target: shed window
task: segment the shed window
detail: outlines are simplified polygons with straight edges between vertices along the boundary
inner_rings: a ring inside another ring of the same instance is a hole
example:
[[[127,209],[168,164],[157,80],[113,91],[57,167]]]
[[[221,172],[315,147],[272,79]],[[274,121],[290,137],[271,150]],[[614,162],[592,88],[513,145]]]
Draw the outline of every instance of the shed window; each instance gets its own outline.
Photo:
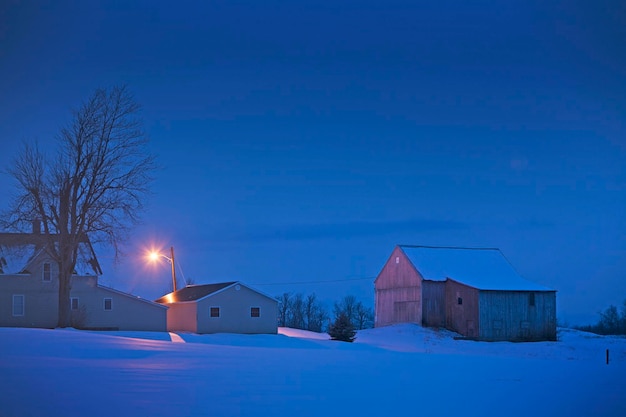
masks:
[[[75,297],[72,297],[70,300],[71,310],[78,310],[79,308],[79,298]]]
[[[256,318],[260,317],[260,307],[251,307],[250,312],[250,316]]]
[[[13,295],[12,315],[15,316],[24,316],[25,306],[25,296],[23,295]]]
[[[530,293],[529,296],[529,306],[535,306],[535,295],[534,293]]]
[[[51,264],[49,263],[44,263],[43,266],[43,273],[42,280],[47,282],[51,281]]]
[[[110,298],[104,298],[104,311],[105,309],[107,311],[112,310],[112,299]]]
[[[220,308],[218,307],[210,307],[210,309],[209,314],[211,318],[219,318],[220,316]]]
[[[462,305],[463,304],[463,300],[462,297],[458,297],[457,299],[457,303],[458,305]]]

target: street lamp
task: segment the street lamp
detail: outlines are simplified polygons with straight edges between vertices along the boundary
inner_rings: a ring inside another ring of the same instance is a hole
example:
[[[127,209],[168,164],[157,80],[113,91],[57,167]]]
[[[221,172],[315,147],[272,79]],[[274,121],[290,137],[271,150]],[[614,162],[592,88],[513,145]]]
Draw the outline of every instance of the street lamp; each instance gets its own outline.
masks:
[[[150,252],[149,256],[150,260],[155,261],[160,257],[167,259],[171,265],[171,269],[173,288],[174,293],[177,289],[177,284],[175,266],[175,261],[174,250],[173,245],[170,249],[170,257],[155,251]]]

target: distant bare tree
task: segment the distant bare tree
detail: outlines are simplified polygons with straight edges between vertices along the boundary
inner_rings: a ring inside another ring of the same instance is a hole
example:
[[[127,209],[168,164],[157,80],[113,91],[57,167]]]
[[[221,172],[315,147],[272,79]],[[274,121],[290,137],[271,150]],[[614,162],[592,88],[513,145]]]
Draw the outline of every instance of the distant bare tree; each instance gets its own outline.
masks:
[[[372,326],[374,313],[372,309],[363,305],[361,301],[358,301],[356,297],[352,295],[348,295],[334,304],[334,313],[336,318],[343,314],[349,319],[355,329],[361,330]]]
[[[291,306],[291,293],[284,293],[280,296],[275,297],[278,301],[278,326],[283,327],[287,326],[288,317]]]
[[[148,190],[155,159],[146,151],[147,142],[138,113],[141,108],[124,86],[107,89],[98,89],[73,115],[71,123],[60,131],[58,153],[49,159],[34,145],[25,144],[9,171],[17,182],[19,194],[14,200],[5,217],[5,228],[24,231],[36,219],[41,220],[48,250],[59,266],[59,328],[71,325],[70,304],[71,276],[76,264],[79,243],[87,237],[94,242],[103,242],[114,246],[116,257],[120,254],[120,246],[131,226],[135,224],[143,206],[143,199]]]
[[[356,329],[360,330],[373,327],[374,313],[372,308],[364,306],[360,300],[356,306],[354,314],[354,324]]]
[[[305,305],[304,296],[300,293],[296,293],[292,298],[291,302],[290,313],[287,322],[287,326],[292,328],[301,329],[305,329]]]
[[[355,296],[351,295],[347,295],[338,302],[335,303],[334,308],[334,313],[336,318],[343,312],[354,325],[355,314],[358,302]]]
[[[305,310],[306,330],[317,332],[321,332],[328,317],[327,313],[323,307],[318,301],[315,292],[307,296],[305,300]]]
[[[293,328],[308,330],[317,332],[321,332],[328,317],[327,313],[322,304],[319,302],[315,293],[310,294],[305,297],[301,292],[294,295],[285,292],[281,296],[277,296],[278,304],[278,322],[279,326],[285,326]]]

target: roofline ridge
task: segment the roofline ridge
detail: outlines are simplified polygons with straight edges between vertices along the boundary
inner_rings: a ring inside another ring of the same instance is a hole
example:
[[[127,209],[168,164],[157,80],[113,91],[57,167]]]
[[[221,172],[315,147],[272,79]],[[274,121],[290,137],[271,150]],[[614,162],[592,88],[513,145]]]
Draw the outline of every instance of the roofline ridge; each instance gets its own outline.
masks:
[[[441,249],[452,249],[475,250],[495,250],[500,251],[500,249],[495,247],[474,247],[452,246],[443,246],[423,245],[398,244],[399,247],[404,248],[418,248]]]

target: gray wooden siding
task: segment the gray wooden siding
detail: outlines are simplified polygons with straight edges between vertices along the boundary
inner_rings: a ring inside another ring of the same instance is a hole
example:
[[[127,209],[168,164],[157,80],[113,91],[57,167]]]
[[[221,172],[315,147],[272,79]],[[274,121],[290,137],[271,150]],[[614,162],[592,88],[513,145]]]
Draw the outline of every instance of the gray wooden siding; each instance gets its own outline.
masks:
[[[423,304],[422,311],[422,322],[424,326],[433,327],[445,327],[445,282],[441,281],[434,281],[424,280],[422,283]]]
[[[552,291],[527,292],[523,291],[480,291],[480,338],[484,340],[497,341],[501,340],[522,341],[556,340],[556,293]]]
[[[58,323],[58,265],[43,251],[29,263],[29,273],[12,275],[0,274],[0,326],[13,327],[26,327],[55,328]],[[127,330],[164,331],[166,327],[166,309],[161,306],[121,292],[98,286],[96,276],[73,276],[70,297],[78,298],[79,309],[71,312],[74,326],[85,328],[111,328]],[[13,317],[12,312],[12,294],[24,294],[24,316]],[[43,281],[43,262],[51,263],[51,281]],[[112,310],[104,310],[104,298],[112,298]]]
[[[105,287],[95,285],[95,281],[76,280],[73,284],[71,295],[79,298],[79,311],[72,313],[78,316],[77,325],[82,328],[105,329],[150,331],[166,331],[167,308],[162,305],[147,301],[128,294]],[[105,298],[111,299],[111,310],[105,310],[104,306]]]
[[[258,333],[277,334],[277,323],[278,309],[276,300],[267,297],[240,284],[239,291],[233,286],[197,302],[197,333],[236,333],[253,334]],[[220,307],[220,318],[209,317],[209,307]],[[260,307],[260,317],[251,317],[251,307]]]
[[[422,278],[404,254],[400,248],[396,247],[389,258],[375,281],[375,327],[379,327],[397,323],[422,323]]]
[[[479,290],[460,283],[449,278],[446,282],[445,296],[446,294],[446,328],[469,338],[478,338],[480,333],[479,320]],[[459,305],[459,297],[463,303]]]

